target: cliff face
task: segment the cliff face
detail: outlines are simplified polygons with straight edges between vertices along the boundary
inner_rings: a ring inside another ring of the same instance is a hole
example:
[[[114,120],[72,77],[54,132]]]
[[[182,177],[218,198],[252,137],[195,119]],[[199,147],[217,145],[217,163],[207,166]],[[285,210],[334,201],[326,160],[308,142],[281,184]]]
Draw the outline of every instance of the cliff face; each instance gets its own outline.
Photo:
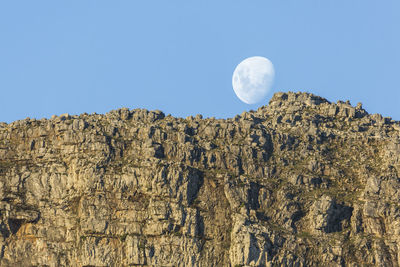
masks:
[[[324,99],[307,93],[276,93],[268,106],[230,119],[175,118],[158,111],[120,109],[101,115],[60,116],[47,120],[28,119],[0,125],[0,266],[261,266],[280,265],[291,266],[334,265],[359,266],[365,264],[381,266],[400,266],[400,123],[387,118],[367,114],[360,105],[353,107],[347,102],[331,103]]]

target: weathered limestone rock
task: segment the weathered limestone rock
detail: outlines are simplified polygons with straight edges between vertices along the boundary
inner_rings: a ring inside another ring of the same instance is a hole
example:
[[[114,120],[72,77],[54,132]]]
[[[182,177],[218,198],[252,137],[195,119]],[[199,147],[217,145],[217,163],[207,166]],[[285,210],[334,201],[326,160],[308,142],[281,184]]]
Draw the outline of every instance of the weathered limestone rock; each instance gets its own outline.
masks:
[[[275,93],[268,106],[227,119],[204,118],[200,115],[183,119],[165,115],[160,111],[118,109],[105,114],[62,115],[40,120],[28,118],[8,124],[0,122],[0,266],[322,266],[400,266],[400,123],[377,114],[369,115],[359,102],[355,108],[348,102],[333,103],[309,93]]]
[[[309,215],[309,217],[311,224],[315,230],[322,231],[326,233],[338,232],[345,228],[342,224],[349,220],[352,214],[352,209],[353,208],[338,204],[331,196],[324,195],[312,205]]]

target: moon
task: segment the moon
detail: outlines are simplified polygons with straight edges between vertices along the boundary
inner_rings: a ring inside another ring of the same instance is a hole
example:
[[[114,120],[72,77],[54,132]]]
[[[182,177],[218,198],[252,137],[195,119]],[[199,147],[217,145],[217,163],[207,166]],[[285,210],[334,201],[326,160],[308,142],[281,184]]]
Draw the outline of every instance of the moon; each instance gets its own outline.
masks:
[[[232,85],[235,93],[240,100],[247,104],[254,104],[264,100],[266,96],[269,92],[273,83],[274,78],[275,74],[274,66],[270,60],[264,57],[257,56],[247,58],[238,64],[234,71],[232,78]]]

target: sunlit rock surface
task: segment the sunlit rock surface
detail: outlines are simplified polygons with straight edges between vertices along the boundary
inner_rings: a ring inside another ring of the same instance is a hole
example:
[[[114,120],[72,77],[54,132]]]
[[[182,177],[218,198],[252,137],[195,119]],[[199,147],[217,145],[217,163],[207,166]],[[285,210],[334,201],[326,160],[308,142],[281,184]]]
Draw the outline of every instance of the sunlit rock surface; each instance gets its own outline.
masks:
[[[183,119],[166,116],[160,111],[119,109],[103,115],[91,114],[54,116],[48,120],[28,119],[0,125],[0,266],[286,266],[400,266],[400,123],[378,115],[369,115],[359,103],[355,108],[347,102],[331,103],[320,97],[305,93],[276,93],[267,106],[229,119],[204,119],[200,116]]]

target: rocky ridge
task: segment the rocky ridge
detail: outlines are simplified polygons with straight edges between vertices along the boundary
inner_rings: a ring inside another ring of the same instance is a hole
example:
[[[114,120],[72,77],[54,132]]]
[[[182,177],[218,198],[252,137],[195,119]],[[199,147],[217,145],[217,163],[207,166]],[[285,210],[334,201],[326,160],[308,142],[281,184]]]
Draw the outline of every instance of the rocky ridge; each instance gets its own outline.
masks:
[[[185,119],[166,116],[160,111],[118,109],[103,115],[96,114],[73,116],[66,114],[42,120],[27,119],[0,126],[0,266],[301,266],[317,266],[325,264],[331,266],[400,266],[400,122],[375,114],[370,116],[359,103],[355,108],[348,102],[331,103],[326,99],[307,93],[275,93],[268,106],[227,119],[203,118],[199,115]]]

